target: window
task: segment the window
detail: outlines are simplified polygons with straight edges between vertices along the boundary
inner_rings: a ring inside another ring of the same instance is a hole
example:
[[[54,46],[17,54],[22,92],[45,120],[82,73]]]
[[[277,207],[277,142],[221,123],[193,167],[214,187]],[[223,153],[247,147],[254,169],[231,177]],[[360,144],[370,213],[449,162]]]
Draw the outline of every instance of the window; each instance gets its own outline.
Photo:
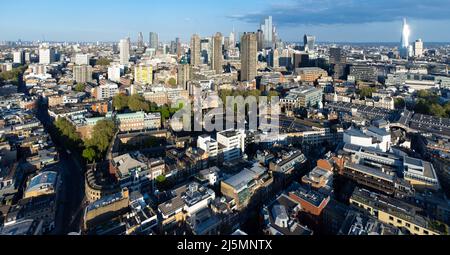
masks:
[[[419,227],[415,226],[414,229],[416,231],[420,231]]]
[[[398,225],[399,224],[402,224],[402,220],[397,220]]]
[[[423,232],[425,235],[429,235],[429,231],[425,230],[423,230]]]
[[[406,223],[406,225],[405,223],[406,227],[410,228],[411,227],[410,223]]]
[[[394,218],[391,216],[389,216],[389,219],[390,221],[394,221]]]

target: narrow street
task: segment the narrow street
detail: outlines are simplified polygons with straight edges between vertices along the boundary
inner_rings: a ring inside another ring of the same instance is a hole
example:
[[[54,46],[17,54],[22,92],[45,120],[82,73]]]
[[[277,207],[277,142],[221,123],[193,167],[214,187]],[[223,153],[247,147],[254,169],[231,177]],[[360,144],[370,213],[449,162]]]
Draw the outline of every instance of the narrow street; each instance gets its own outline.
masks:
[[[85,195],[84,190],[84,166],[81,162],[81,157],[62,145],[53,132],[53,124],[48,114],[46,106],[40,105],[37,115],[40,120],[51,137],[53,142],[59,153],[59,162],[62,185],[59,196],[59,200],[57,204],[56,223],[56,228],[53,234],[66,234],[72,232],[79,232],[80,228],[80,223],[83,211],[82,208]]]

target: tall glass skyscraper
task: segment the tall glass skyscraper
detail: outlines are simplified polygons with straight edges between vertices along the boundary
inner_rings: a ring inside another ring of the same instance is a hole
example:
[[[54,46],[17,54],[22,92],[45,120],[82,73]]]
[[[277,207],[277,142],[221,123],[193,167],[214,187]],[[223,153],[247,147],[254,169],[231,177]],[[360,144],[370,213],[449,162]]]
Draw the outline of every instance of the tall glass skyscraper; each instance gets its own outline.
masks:
[[[266,48],[273,48],[274,41],[273,39],[274,33],[274,29],[272,20],[272,16],[270,16],[266,18],[261,25],[261,30],[263,34],[263,47]]]
[[[410,37],[410,32],[411,34],[410,28],[405,18],[404,17],[403,22],[402,35],[401,39],[400,52],[400,56],[403,58],[408,58],[412,56],[413,51],[409,41]]]
[[[309,35],[304,35],[304,47],[306,52],[310,52],[314,51],[315,47],[315,43],[316,39],[315,36]]]
[[[149,48],[156,49],[158,49],[159,40],[158,38],[158,34],[154,32],[150,32],[149,37]]]

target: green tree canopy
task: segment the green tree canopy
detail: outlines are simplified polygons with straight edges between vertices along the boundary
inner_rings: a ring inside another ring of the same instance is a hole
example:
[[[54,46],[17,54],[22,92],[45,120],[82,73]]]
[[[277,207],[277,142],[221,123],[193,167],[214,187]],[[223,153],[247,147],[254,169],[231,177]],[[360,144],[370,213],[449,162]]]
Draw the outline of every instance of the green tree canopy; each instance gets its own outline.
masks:
[[[396,98],[394,104],[395,104],[395,108],[398,109],[403,109],[406,105],[406,103],[404,99],[402,98]]]
[[[78,92],[84,92],[86,88],[86,85],[81,83],[79,83],[75,86],[74,90]]]
[[[26,68],[25,66],[21,66],[23,67],[14,68],[10,71],[6,71],[0,72],[0,81],[2,82],[7,81],[5,82],[9,82],[15,85],[17,85],[19,84],[19,80]]]
[[[127,107],[128,107],[129,97],[126,95],[122,94],[118,94],[113,97],[113,107],[118,111],[120,111]]]
[[[370,87],[364,87],[359,90],[360,99],[361,98],[372,98],[372,95],[375,91],[376,93],[376,88]]]
[[[64,141],[68,143],[68,146],[78,148],[80,145],[82,140],[81,139],[79,134],[76,130],[76,127],[69,121],[65,118],[59,118],[54,122],[54,126],[56,127],[58,131],[60,136]]]
[[[109,146],[116,131],[116,128],[115,123],[111,120],[105,120],[107,119],[98,121],[96,125],[94,126],[91,139],[87,140],[85,144],[87,148],[95,148],[96,150],[97,151],[101,153],[105,153]]]
[[[128,102],[128,106],[130,110],[135,111],[142,111],[149,112],[150,108],[149,104],[148,103],[143,96],[136,94],[129,97]]]
[[[267,94],[268,100],[271,100],[272,97],[278,97],[279,95],[279,93],[277,91],[273,90],[269,91]]]
[[[172,79],[171,77],[168,81],[168,84],[172,86],[173,87],[177,85],[177,83],[176,79],[172,77]]]
[[[112,61],[106,58],[99,58],[96,63],[97,65],[104,66],[109,66]]]
[[[89,162],[93,162],[97,155],[95,149],[91,147],[89,148],[84,149],[83,153],[82,154],[83,157]]]

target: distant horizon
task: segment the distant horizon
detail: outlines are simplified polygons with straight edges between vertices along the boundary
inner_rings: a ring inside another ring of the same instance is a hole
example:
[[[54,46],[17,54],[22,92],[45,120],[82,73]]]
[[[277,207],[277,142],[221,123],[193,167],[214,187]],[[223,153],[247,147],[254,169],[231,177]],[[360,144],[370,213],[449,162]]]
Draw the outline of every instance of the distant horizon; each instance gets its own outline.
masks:
[[[135,40],[138,32],[144,32],[144,41],[148,42],[148,33],[153,31],[159,34],[161,41],[169,41],[179,36],[183,42],[188,42],[191,35],[195,33],[202,36],[214,34],[218,31],[229,31],[224,33],[225,36],[235,28],[237,32],[250,31],[257,32],[263,17],[272,16],[280,38],[284,41],[300,41],[303,34],[316,35],[319,41],[332,42],[395,42],[400,41],[403,17],[407,19],[411,29],[411,41],[421,38],[426,42],[450,42],[450,33],[446,33],[450,25],[450,0],[437,0],[424,4],[422,0],[353,0],[339,1],[317,0],[246,0],[230,0],[222,2],[211,0],[157,2],[131,0],[124,4],[120,1],[108,0],[80,0],[71,5],[59,5],[50,0],[41,0],[37,5],[28,1],[5,1],[2,5],[3,12],[0,18],[0,41],[13,41],[24,38],[38,38],[46,41],[101,42],[113,42],[128,36]],[[83,18],[74,18],[68,15],[72,13],[81,14]]]
[[[44,40],[46,41],[38,40],[25,40],[20,39],[16,40],[0,40],[0,42],[5,43],[15,43],[19,42],[26,43],[79,43],[93,43],[91,44],[100,43],[118,43],[120,39],[116,41],[82,41],[84,40],[77,41],[69,40],[71,41],[60,40],[62,41],[56,40]],[[316,41],[316,44],[390,44],[388,45],[395,44],[400,44],[400,42],[390,41]],[[450,41],[423,41],[424,45],[431,44],[450,44]],[[285,43],[294,44],[303,44],[303,41],[284,41]],[[131,40],[132,44],[136,44],[137,40]],[[172,41],[159,41],[166,44]],[[190,43],[183,41],[182,39],[182,43]],[[409,43],[412,43],[416,40],[413,40]],[[144,43],[148,43],[145,40]]]

